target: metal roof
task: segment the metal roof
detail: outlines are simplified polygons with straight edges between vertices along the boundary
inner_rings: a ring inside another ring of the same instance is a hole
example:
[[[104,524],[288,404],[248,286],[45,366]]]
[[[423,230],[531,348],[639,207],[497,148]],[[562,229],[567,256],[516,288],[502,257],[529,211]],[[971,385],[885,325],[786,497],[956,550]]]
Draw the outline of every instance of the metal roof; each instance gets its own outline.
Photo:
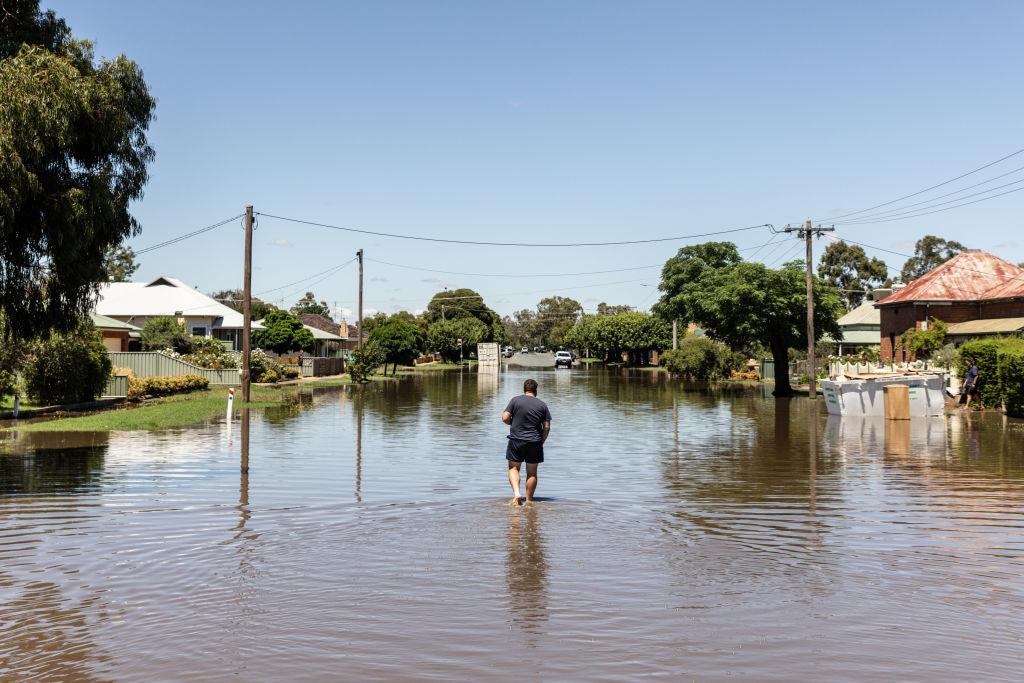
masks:
[[[879,329],[871,330],[845,330],[844,328],[842,341],[837,341],[829,335],[823,335],[822,340],[834,343],[838,343],[852,345],[879,345],[881,342],[881,334]]]
[[[243,328],[242,314],[172,277],[162,276],[150,282],[129,282],[107,283],[100,288],[96,312],[104,316],[135,317],[176,316],[178,312],[187,317],[211,317],[214,328]]]
[[[340,336],[312,326],[304,324],[304,327],[311,332],[315,340],[342,341],[345,339]]]
[[[102,329],[113,329],[133,331],[139,332],[142,329],[138,327],[94,312],[90,316],[95,327]]]
[[[965,250],[950,260],[875,304],[880,307],[915,302],[962,302],[1017,298],[1024,298],[1024,269],[989,253],[978,250]]]
[[[960,336],[971,335],[1010,334],[1024,330],[1024,317],[1015,317],[1011,318],[992,318],[973,320],[949,325],[947,334]]]
[[[870,300],[865,300],[864,302],[840,318],[839,317],[838,323],[840,327],[846,327],[856,325],[870,325],[880,329],[880,311],[874,305],[874,301]]]

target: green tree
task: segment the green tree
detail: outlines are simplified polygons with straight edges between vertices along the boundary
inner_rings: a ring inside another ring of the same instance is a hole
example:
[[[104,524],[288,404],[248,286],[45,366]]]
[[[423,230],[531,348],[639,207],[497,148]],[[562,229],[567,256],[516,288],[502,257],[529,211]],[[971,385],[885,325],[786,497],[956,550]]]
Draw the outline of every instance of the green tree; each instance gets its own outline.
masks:
[[[191,338],[184,323],[179,322],[176,318],[168,316],[163,316],[149,319],[144,325],[140,334],[140,340],[144,350],[155,350],[172,349],[179,353],[186,354],[191,351]]]
[[[243,313],[243,300],[244,294],[241,289],[235,289],[231,290],[224,290],[216,292],[209,296],[215,300],[240,313]],[[253,320],[260,320],[264,318],[272,311],[281,310],[274,304],[263,301],[255,297],[251,297],[251,316]]]
[[[66,24],[52,12],[41,13],[37,1],[4,2],[0,12],[0,214],[0,308],[6,312],[0,338],[30,339],[54,329],[69,330],[91,310],[96,285],[107,280],[104,263],[107,252],[138,232],[139,225],[129,212],[129,204],[141,196],[153,152],[145,137],[156,106],[138,66],[124,56],[97,61],[90,42],[74,39]]]
[[[789,262],[778,269],[771,269],[762,264],[742,261],[734,244],[726,242],[711,242],[682,248],[663,268],[660,289],[664,293],[654,310],[664,318],[691,321],[701,326],[709,336],[736,348],[746,348],[760,341],[769,349],[775,362],[775,396],[792,395],[788,373],[788,351],[794,347],[806,347],[806,275],[802,261]],[[845,311],[838,292],[819,278],[814,279],[814,319],[816,340],[826,333],[839,340],[842,334],[836,321]]]
[[[821,256],[818,268],[818,276],[825,282],[838,289],[848,311],[854,309],[863,301],[866,291],[883,284],[888,280],[887,265],[878,258],[869,258],[862,247],[841,241],[829,243]]]
[[[269,313],[261,322],[264,329],[253,331],[253,343],[262,348],[271,350],[279,354],[283,354],[293,350],[309,351],[313,349],[315,342],[312,332],[304,327],[298,318],[286,311],[278,310]]]
[[[326,301],[316,301],[315,296],[312,292],[306,292],[304,296],[289,310],[295,317],[305,313],[318,314],[333,322],[330,312],[330,308]]]
[[[482,322],[474,318],[466,318],[452,320],[439,321],[430,325],[427,340],[427,348],[440,354],[445,362],[456,362],[467,355],[467,350],[475,348],[476,344],[485,341],[491,330]]]
[[[129,281],[138,268],[133,249],[129,247],[117,246],[108,250],[104,262],[104,268],[108,281],[113,282],[124,282]]]
[[[501,317],[484,303],[483,297],[473,290],[464,288],[439,292],[431,299],[424,314],[425,319],[431,324],[444,320],[455,320],[465,318],[473,318],[481,322],[486,328],[485,337],[479,341],[490,342],[501,342],[505,336],[504,328],[501,322]]]
[[[634,307],[627,305],[610,305],[604,302],[600,302],[597,307],[597,315],[615,315],[622,313],[633,311]]]
[[[25,374],[28,393],[44,404],[62,404],[90,401],[102,394],[111,375],[112,364],[99,332],[90,321],[83,321],[74,329],[65,334],[55,333],[45,340],[36,342],[32,349],[32,359],[26,367]]]
[[[660,351],[668,347],[671,342],[671,326],[663,320],[645,313],[633,311],[614,315],[592,315],[583,317],[574,327],[567,331],[564,341],[566,346],[580,350],[587,354],[598,354],[605,357],[607,362],[621,362],[623,352],[631,365],[642,365],[651,351]]]
[[[930,358],[932,354],[940,350],[945,344],[948,331],[948,326],[945,322],[931,317],[927,329],[912,328],[905,331],[897,340],[897,348],[906,350],[910,356],[922,359]]]
[[[536,315],[531,309],[522,309],[514,312],[511,316],[505,316],[502,322],[508,339],[514,345],[518,347],[524,346],[532,347],[540,343],[536,333]]]
[[[536,335],[542,345],[554,347],[558,347],[564,344],[566,335],[583,315],[583,306],[577,301],[568,297],[552,296],[543,299],[538,303],[535,324]]]
[[[377,345],[385,352],[385,375],[388,362],[394,366],[393,374],[397,373],[397,364],[411,365],[421,353],[425,342],[420,332],[420,328],[413,322],[394,317],[391,318],[376,326],[373,331],[369,333],[369,341]]]
[[[901,278],[904,283],[908,283],[913,280],[922,276],[949,260],[965,249],[964,245],[958,242],[941,238],[931,235],[927,235],[915,243],[915,255],[906,261],[901,272]]]

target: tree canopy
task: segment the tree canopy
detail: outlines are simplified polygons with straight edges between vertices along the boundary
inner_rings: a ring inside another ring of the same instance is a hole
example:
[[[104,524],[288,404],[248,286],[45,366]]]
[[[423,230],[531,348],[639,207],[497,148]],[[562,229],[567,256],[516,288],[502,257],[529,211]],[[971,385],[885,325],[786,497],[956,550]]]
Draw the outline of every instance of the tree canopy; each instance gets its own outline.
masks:
[[[931,235],[927,235],[916,242],[914,255],[905,262],[901,272],[902,282],[907,283],[926,274],[955,256],[965,249],[965,245],[953,240],[948,240]]]
[[[634,307],[627,305],[611,305],[604,302],[598,303],[597,310],[597,315],[615,315],[621,313],[633,311]]]
[[[427,348],[440,354],[445,362],[454,362],[466,356],[468,350],[474,349],[478,343],[488,341],[486,337],[491,333],[491,329],[476,318],[466,317],[453,320],[438,321],[430,325],[427,340]]]
[[[788,376],[788,350],[793,347],[806,347],[806,288],[804,263],[798,261],[790,262],[775,270],[760,263],[742,261],[734,244],[726,242],[710,242],[683,248],[663,266],[660,288],[664,294],[654,309],[661,316],[694,322],[703,328],[708,336],[740,349],[761,342],[770,349],[776,365],[775,395],[792,394]],[[844,311],[838,292],[818,277],[814,280],[815,338],[828,334],[840,340],[841,334],[837,321]]]
[[[241,313],[244,293],[242,289],[221,290],[211,294],[211,298]],[[253,320],[259,320],[265,318],[271,311],[282,310],[272,303],[265,302],[258,298],[252,296],[251,301],[251,316]]]
[[[138,232],[139,224],[129,212],[129,203],[139,198],[148,177],[147,168],[154,155],[146,136],[155,105],[138,65],[123,56],[97,61],[90,42],[74,39],[66,24],[52,12],[40,12],[37,1],[4,2],[0,33],[0,185],[0,308],[5,312],[0,337],[27,339],[54,329],[69,330],[89,312],[98,284],[107,280],[104,260],[110,250]]]
[[[278,354],[282,354],[295,350],[309,351],[313,349],[315,342],[312,332],[304,327],[300,320],[286,311],[276,310],[269,313],[261,322],[264,329],[253,331],[253,341],[257,347],[272,350]]]
[[[117,246],[108,250],[104,262],[104,268],[108,282],[127,282],[138,269],[138,265],[135,260],[135,254],[133,248],[122,246]]]
[[[430,301],[424,314],[424,318],[431,324],[444,320],[448,321],[466,318],[474,318],[485,326],[486,331],[482,339],[477,340],[484,342],[503,342],[506,336],[503,324],[500,316],[486,305],[481,295],[473,290],[466,288],[451,290],[446,290],[436,293]]]
[[[297,301],[295,305],[291,307],[290,311],[293,315],[298,316],[305,313],[317,314],[333,322],[330,311],[330,308],[326,301],[316,301],[315,295],[311,292],[306,292],[302,298]]]
[[[544,346],[557,347],[564,345],[566,336],[573,327],[583,316],[583,306],[577,301],[568,297],[556,296],[551,296],[543,299],[538,303],[535,323],[535,336]]]
[[[397,364],[411,365],[423,351],[425,340],[420,328],[415,322],[397,317],[391,317],[374,326],[373,331],[369,333],[369,342],[377,346],[383,351],[385,359],[385,366],[390,363],[394,366],[393,375],[397,370]]]
[[[878,258],[868,258],[863,248],[858,245],[852,245],[842,241],[829,243],[821,256],[818,268],[818,276],[824,281],[838,290],[847,310],[853,310],[863,301],[866,291],[882,285],[889,279],[886,263]]]
[[[671,342],[671,326],[662,319],[640,312],[626,312],[613,315],[591,315],[583,317],[566,335],[565,342],[567,346],[603,356],[608,362],[621,362],[621,353],[626,353],[630,364],[639,365],[648,352],[667,348]]]

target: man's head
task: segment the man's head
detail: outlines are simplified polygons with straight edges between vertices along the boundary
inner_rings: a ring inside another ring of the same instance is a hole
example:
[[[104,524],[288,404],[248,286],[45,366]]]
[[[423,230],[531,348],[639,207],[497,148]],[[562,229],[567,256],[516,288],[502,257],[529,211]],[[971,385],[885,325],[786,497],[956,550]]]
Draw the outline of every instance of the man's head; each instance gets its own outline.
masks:
[[[524,393],[532,394],[535,396],[537,395],[538,383],[533,379],[527,379],[524,383]]]
[[[969,367],[973,365],[974,365],[974,360],[971,358],[966,358],[965,361],[967,366]]]

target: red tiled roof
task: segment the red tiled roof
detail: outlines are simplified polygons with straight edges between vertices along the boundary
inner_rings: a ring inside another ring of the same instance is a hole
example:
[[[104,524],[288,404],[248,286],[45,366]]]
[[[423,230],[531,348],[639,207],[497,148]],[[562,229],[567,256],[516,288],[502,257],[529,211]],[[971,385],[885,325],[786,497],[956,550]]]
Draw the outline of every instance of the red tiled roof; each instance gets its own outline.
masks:
[[[965,250],[945,263],[878,302],[877,307],[917,301],[975,301],[1014,298],[1024,298],[1024,269],[991,254],[978,250]]]

